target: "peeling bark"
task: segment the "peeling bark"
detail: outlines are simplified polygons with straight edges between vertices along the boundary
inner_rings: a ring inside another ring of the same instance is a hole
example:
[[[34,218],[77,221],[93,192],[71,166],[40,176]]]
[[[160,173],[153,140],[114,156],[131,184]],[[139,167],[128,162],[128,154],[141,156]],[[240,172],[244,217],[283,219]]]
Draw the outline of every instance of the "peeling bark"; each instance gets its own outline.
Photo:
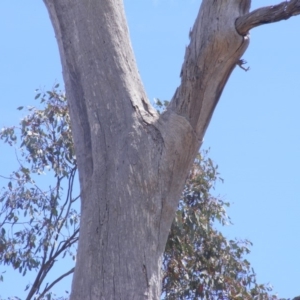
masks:
[[[186,51],[181,73],[181,81],[166,111],[161,116],[151,107],[144,90],[136,65],[129,37],[122,0],[44,0],[54,27],[59,48],[70,111],[79,172],[81,192],[81,223],[79,245],[71,295],[71,300],[146,299],[160,299],[161,271],[161,260],[172,221],[188,171],[201,144],[203,137],[228,78],[248,46],[249,38],[243,24],[248,22],[250,0],[225,0],[219,1],[203,0],[196,20],[190,35],[190,43]]]

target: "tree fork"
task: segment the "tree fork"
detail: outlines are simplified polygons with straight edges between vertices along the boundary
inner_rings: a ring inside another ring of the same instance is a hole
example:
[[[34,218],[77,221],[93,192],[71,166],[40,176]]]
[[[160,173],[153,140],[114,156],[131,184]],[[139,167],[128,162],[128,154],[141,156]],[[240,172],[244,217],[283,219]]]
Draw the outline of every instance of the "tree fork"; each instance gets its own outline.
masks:
[[[181,82],[165,112],[160,115],[153,109],[146,96],[137,68],[130,41],[122,0],[44,0],[53,25],[58,43],[69,106],[81,188],[81,221],[79,243],[71,296],[71,300],[144,299],[160,299],[161,273],[161,262],[167,238],[182,189],[190,167],[200,146],[211,117],[230,74],[245,51],[249,43],[248,30],[236,28],[252,28],[240,24],[249,22],[244,18],[249,12],[251,0],[225,0],[219,1],[203,0],[196,20],[190,35],[190,43],[186,51],[181,73]]]

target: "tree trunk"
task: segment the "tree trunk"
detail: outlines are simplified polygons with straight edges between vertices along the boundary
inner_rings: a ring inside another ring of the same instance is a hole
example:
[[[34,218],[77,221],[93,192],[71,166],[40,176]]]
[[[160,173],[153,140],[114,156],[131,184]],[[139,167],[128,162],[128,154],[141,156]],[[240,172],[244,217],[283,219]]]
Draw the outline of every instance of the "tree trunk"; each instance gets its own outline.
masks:
[[[167,110],[161,116],[151,107],[144,90],[136,65],[129,37],[122,0],[44,0],[56,33],[63,69],[64,80],[69,104],[81,187],[81,225],[77,260],[71,294],[71,300],[146,299],[160,299],[161,273],[161,261],[170,227],[189,168],[200,146],[214,109],[230,74],[247,47],[249,37],[239,35],[235,28],[235,20],[249,11],[250,0],[225,0],[219,1],[203,0],[198,16],[190,33],[191,42],[187,49],[181,73],[181,81]]]

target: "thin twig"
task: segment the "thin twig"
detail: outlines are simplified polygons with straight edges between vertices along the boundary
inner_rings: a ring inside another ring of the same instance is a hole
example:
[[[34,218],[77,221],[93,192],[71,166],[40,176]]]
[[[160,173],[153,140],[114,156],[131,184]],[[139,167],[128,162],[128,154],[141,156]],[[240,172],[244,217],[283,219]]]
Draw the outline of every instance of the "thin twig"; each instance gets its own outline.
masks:
[[[253,28],[261,25],[280,21],[289,19],[290,17],[295,16],[300,14],[300,0],[293,0],[289,1],[286,1],[274,6],[263,7],[255,10],[247,14],[237,18],[235,25],[236,25],[236,29],[240,35],[245,35]]]
[[[67,203],[69,202],[69,204],[67,210],[63,219],[64,220],[58,228],[57,233],[59,234],[64,223],[65,223],[69,213],[72,203],[72,191],[74,182],[74,178],[76,173],[76,167],[75,167],[71,170],[70,175],[70,177],[68,183],[68,189],[65,204],[64,202],[62,209],[61,207],[61,212],[58,218],[58,220],[60,219]],[[55,225],[57,225],[56,223]]]
[[[42,298],[54,285],[65,277],[69,275],[74,272],[75,268],[73,266],[73,268],[64,274],[59,277],[48,286],[46,287],[42,293],[37,299],[37,300],[42,299]]]
[[[38,276],[37,276],[33,285],[31,288],[26,300],[28,300],[32,299],[33,295],[38,292],[39,289],[46,276],[53,266],[54,262],[55,263],[56,259],[62,252],[68,248],[73,244],[78,241],[78,237],[75,236],[79,233],[79,227],[73,234],[65,243],[63,247],[53,255],[54,256],[49,257],[48,261],[43,263],[39,272]],[[46,287],[42,294],[44,294],[44,293],[46,289],[46,292],[55,284],[64,277],[70,274],[70,273],[74,268],[68,272],[62,275],[49,286]]]

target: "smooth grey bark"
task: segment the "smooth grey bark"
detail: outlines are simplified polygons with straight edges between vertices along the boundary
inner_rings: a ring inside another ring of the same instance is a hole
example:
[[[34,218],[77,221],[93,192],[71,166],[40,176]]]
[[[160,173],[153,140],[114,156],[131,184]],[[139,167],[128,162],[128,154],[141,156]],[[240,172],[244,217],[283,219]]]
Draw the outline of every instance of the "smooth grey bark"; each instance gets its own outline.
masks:
[[[289,1],[285,1],[279,4],[260,8],[253,11],[240,17],[236,21],[236,28],[238,32],[242,35],[247,33],[251,29],[258,26],[283,20],[286,20],[293,16],[300,15],[300,0],[291,0]]]
[[[170,227],[189,168],[199,148],[217,102],[232,71],[248,46],[249,39],[247,33],[240,35],[236,29],[235,21],[249,12],[250,0],[225,0],[219,1],[203,0],[196,21],[190,33],[190,44],[187,48],[181,72],[181,83],[166,111],[161,116],[151,107],[144,90],[137,68],[130,42],[122,0],[44,0],[56,33],[63,69],[63,73],[70,111],[79,172],[82,203],[80,237],[71,295],[71,300],[144,299],[159,299],[161,291],[161,261]]]

